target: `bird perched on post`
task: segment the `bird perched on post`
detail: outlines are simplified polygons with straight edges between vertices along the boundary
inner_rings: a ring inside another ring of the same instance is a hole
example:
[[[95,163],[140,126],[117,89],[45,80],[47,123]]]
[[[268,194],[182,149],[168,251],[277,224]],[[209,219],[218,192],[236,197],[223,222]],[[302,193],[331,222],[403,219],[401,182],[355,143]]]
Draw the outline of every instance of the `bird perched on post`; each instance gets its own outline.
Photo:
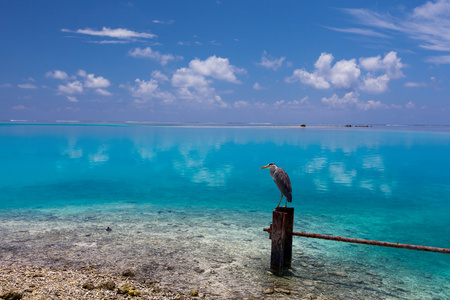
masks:
[[[286,198],[286,203],[285,207],[287,207],[287,202],[292,202],[292,192],[291,183],[288,175],[285,171],[284,169],[278,167],[273,163],[269,163],[269,164],[260,168],[260,169],[264,169],[269,168],[270,170],[270,174],[281,193],[281,198],[279,203],[277,207],[278,208],[283,198],[283,194]]]

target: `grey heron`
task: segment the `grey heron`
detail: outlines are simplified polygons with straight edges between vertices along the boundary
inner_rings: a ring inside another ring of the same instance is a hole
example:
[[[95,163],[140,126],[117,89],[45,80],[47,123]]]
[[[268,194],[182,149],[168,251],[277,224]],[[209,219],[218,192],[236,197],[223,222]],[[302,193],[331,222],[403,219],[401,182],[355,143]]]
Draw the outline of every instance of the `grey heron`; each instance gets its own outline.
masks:
[[[287,202],[292,202],[292,192],[291,183],[288,175],[285,170],[279,167],[277,167],[277,165],[273,163],[269,163],[269,164],[260,168],[260,169],[264,169],[269,168],[270,170],[270,174],[281,193],[281,198],[279,203],[277,207],[278,208],[283,198],[283,194],[286,198],[286,203],[285,207],[287,207]]]

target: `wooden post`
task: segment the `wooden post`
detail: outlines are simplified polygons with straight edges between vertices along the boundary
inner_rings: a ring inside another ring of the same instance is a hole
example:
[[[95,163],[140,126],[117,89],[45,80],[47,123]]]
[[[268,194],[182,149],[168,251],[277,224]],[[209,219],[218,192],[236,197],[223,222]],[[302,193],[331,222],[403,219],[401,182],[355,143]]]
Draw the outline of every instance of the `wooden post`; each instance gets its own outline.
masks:
[[[292,252],[292,235],[293,229],[294,207],[278,207],[273,212],[273,220],[271,226],[271,233],[270,238],[272,239],[271,260],[271,271],[278,275],[283,275],[283,269],[291,266]]]

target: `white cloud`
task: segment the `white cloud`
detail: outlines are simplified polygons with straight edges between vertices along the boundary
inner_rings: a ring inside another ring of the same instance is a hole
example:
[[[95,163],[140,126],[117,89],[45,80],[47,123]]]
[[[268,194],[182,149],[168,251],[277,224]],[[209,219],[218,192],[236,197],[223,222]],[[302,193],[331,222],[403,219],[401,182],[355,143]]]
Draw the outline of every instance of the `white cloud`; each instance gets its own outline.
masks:
[[[316,73],[320,76],[326,76],[330,73],[331,69],[331,64],[334,59],[334,57],[330,54],[323,52],[318,59],[314,65],[316,69]]]
[[[203,61],[196,59],[192,60],[189,64],[189,68],[179,68],[172,77],[171,82],[172,86],[178,88],[177,91],[179,97],[183,99],[189,99],[194,100],[200,103],[208,103],[222,107],[226,107],[226,104],[216,93],[215,89],[209,85],[213,83],[213,79],[221,80],[233,83],[240,83],[235,74],[245,72],[245,70],[239,69],[229,63],[228,59],[212,56]]]
[[[12,87],[12,84],[8,83],[3,83],[5,84],[0,84],[0,88],[3,88]]]
[[[193,60],[189,63],[189,67],[193,72],[202,76],[209,76],[217,79],[235,83],[241,83],[237,79],[235,73],[244,73],[246,70],[236,68],[235,66],[230,65],[229,60],[226,58],[216,57],[215,55],[210,57],[203,61],[197,58]]]
[[[365,91],[369,93],[377,94],[382,93],[388,90],[388,86],[387,85],[390,79],[387,74],[377,77],[373,77],[369,76],[363,79],[363,84],[362,82],[361,90]]]
[[[407,109],[411,109],[415,108],[415,104],[410,101],[411,102],[408,102],[405,106]]]
[[[107,37],[121,39],[127,39],[138,38],[151,39],[156,37],[156,34],[137,32],[123,28],[112,29],[107,27],[103,27],[102,30],[96,30],[88,28],[83,29],[79,29],[75,31],[76,33],[94,36]],[[73,32],[70,30],[66,29],[62,29],[63,32]]]
[[[88,76],[87,75],[87,72],[83,70],[80,69],[77,73],[77,76],[84,77]]]
[[[261,62],[256,64],[266,68],[276,70],[281,67],[286,57],[275,58],[268,55],[266,51],[264,51],[261,58]]]
[[[129,55],[138,58],[149,58],[155,60],[161,64],[161,65],[165,65],[170,61],[177,60],[181,60],[184,58],[181,56],[175,56],[171,54],[161,54],[160,52],[152,50],[150,47],[147,47],[143,49],[140,48],[136,48],[128,52]]]
[[[150,100],[154,98],[158,98],[166,100],[173,100],[174,96],[168,92],[164,92],[159,89],[159,86],[157,81],[153,79],[147,81],[137,78],[135,81],[136,85],[129,88],[129,92],[130,91],[133,97],[139,98],[145,101]]]
[[[72,81],[74,82],[69,82],[65,85],[58,85],[58,91],[62,92],[63,93],[71,94],[78,93],[82,93],[84,89],[82,83],[79,81]]]
[[[100,95],[107,96],[113,95],[110,92],[104,89],[98,88],[97,90],[96,88],[96,93]]]
[[[105,88],[109,87],[111,84],[109,80],[101,76],[95,77],[95,75],[93,74],[87,74],[87,72],[83,70],[79,70],[77,74],[80,77],[84,78],[84,82],[83,87],[95,89],[95,92],[100,95],[107,96],[113,95],[110,92],[104,89]]]
[[[156,79],[154,80],[165,81],[169,81],[169,80],[168,76],[164,75],[161,71],[157,70],[156,70],[151,73],[151,78]]]
[[[382,109],[397,108],[401,108],[401,106],[393,105],[388,105],[384,104],[379,101],[369,100],[365,102],[359,100],[359,94],[356,92],[350,92],[346,94],[345,93],[344,97],[340,98],[335,94],[329,98],[324,97],[321,102],[331,108],[338,109],[354,109],[365,110]]]
[[[398,57],[396,52],[391,51],[382,58],[380,56],[363,58],[359,58],[359,65],[355,58],[348,60],[343,59],[332,65],[334,58],[332,54],[322,53],[314,65],[315,68],[313,72],[309,72],[304,69],[296,69],[291,77],[286,78],[286,82],[291,82],[300,81],[302,84],[310,86],[316,89],[328,89],[332,87],[339,90],[350,91],[356,91],[360,90],[370,93],[382,93],[388,91],[388,84],[391,79],[396,79],[404,76],[402,72],[403,65]],[[362,71],[367,71],[364,75]],[[385,73],[380,75],[378,73]]]
[[[361,102],[357,103],[357,108],[361,109],[362,110],[381,109],[385,108],[389,108],[390,107],[386,105],[380,102],[380,101],[369,100],[366,102]]]
[[[220,107],[226,108],[227,106],[228,108],[228,104],[223,101],[219,95],[215,95],[214,98],[215,101],[212,101],[210,102]]]
[[[316,73],[310,73],[306,71],[303,69],[296,69],[298,70],[294,70],[293,75],[285,80],[290,83],[300,80],[301,83],[311,86],[316,89],[326,89],[330,88],[330,84],[325,78],[321,76]]]
[[[303,84],[311,86],[316,89],[327,89],[333,86],[338,89],[347,90],[353,89],[357,86],[359,77],[361,72],[357,65],[355,59],[338,61],[332,68],[331,64],[334,58],[331,54],[323,53],[316,62],[314,72],[310,73],[303,69],[298,69],[294,71],[292,76],[286,79],[287,82],[293,82],[298,79]]]
[[[263,90],[268,88],[262,86],[257,82],[255,82],[253,86],[253,89],[258,90]]]
[[[53,70],[55,71],[47,71],[49,72],[45,73],[45,77],[50,78],[65,80],[68,79],[68,76],[66,72],[58,70]]]
[[[341,109],[345,108],[349,108],[356,105],[358,102],[358,94],[353,92],[349,92],[342,98],[340,98],[335,94],[329,98],[324,97],[321,102],[333,108],[337,108]]]
[[[74,79],[82,77],[80,78],[82,79],[69,82],[63,85],[58,85],[58,92],[66,94],[73,94],[85,92],[85,88],[90,89],[94,89],[97,94],[106,96],[113,95],[105,89],[111,85],[109,80],[101,76],[96,77],[94,74],[89,74],[84,70],[80,69],[75,76],[69,77],[66,72],[58,70],[46,72],[46,77],[50,78],[54,78],[64,80],[70,78]],[[74,97],[68,97],[69,101],[75,102],[76,98]]]
[[[195,87],[195,88],[208,86],[208,82],[205,77],[205,76],[198,74],[191,69],[189,68],[181,68],[176,71],[172,78],[172,85],[176,87],[180,87],[184,88]]]
[[[37,87],[36,85],[28,83],[24,83],[26,84],[20,84],[16,85],[20,88],[25,89],[36,89]]]
[[[250,104],[246,101],[242,100],[238,101],[236,101],[233,103],[233,107],[237,108],[248,107],[249,105]]]
[[[85,81],[84,86],[90,88],[105,88],[110,86],[110,81],[107,79],[101,76],[95,77],[94,74],[89,74],[85,77]]]
[[[397,53],[393,51],[387,53],[382,60],[380,55],[375,57],[361,58],[359,59],[360,65],[362,68],[370,72],[382,70],[386,72],[390,79],[395,79],[399,78],[404,77],[404,75],[401,70],[405,66],[401,63],[401,59],[397,57]]]
[[[27,108],[23,105],[17,105],[12,107],[11,108],[11,109],[16,110],[24,110]]]
[[[276,101],[273,105],[275,108],[280,109],[288,109],[292,110],[294,109],[298,109],[305,106],[306,105],[310,104],[309,99],[307,96],[299,100],[288,101],[282,100]]]
[[[137,85],[129,89],[134,97],[145,98],[153,98],[154,95],[158,88],[158,83],[157,81],[152,79],[148,81],[143,80],[137,79],[135,81]]]
[[[67,99],[71,102],[79,102],[79,100],[75,97],[71,96],[67,96]]]
[[[360,69],[357,67],[355,58],[350,60],[343,60],[339,61],[334,65],[330,71],[329,77],[332,84],[338,89],[346,90],[350,90],[354,88],[358,83],[358,79],[361,73]]]

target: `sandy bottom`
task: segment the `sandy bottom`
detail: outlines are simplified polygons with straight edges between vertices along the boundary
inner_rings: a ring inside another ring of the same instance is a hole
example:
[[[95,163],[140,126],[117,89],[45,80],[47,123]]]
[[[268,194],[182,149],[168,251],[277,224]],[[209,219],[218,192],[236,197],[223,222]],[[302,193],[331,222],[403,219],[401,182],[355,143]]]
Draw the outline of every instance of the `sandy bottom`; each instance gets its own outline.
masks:
[[[286,276],[281,277],[270,274],[269,265],[271,243],[263,229],[270,223],[271,214],[252,211],[250,219],[245,211],[216,209],[211,208],[205,209],[162,209],[148,204],[142,205],[130,203],[105,206],[69,207],[46,209],[3,211],[0,215],[0,266],[6,267],[27,265],[64,270],[90,270],[97,273],[119,275],[128,268],[135,273],[135,280],[141,284],[157,282],[159,287],[189,297],[190,290],[196,290],[207,299],[242,299],[246,298],[269,299],[450,299],[450,282],[444,278],[437,278],[432,274],[426,274],[419,279],[410,275],[410,270],[403,270],[401,260],[376,264],[345,257],[345,249],[360,250],[363,257],[371,253],[366,246],[347,245],[339,250],[344,253],[337,256],[325,255],[321,250],[321,242],[308,239],[295,240],[292,267]],[[382,266],[395,263],[400,267],[392,269]]]

